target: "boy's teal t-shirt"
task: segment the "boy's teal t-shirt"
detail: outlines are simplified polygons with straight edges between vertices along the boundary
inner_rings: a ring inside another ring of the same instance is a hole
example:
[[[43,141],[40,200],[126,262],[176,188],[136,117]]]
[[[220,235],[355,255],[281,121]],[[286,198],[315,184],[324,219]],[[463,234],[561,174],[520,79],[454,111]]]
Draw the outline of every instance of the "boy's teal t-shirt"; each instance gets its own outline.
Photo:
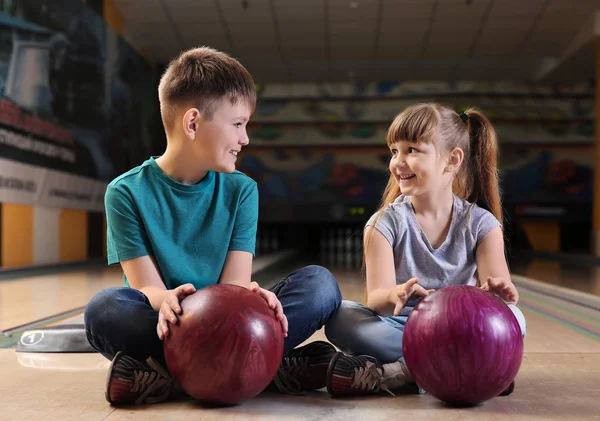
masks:
[[[199,183],[192,185],[182,184],[168,177],[160,168],[152,157],[139,166],[118,177],[109,184],[105,196],[108,263],[112,265],[127,260],[147,255],[154,256],[161,275],[168,290],[189,282],[198,289],[218,282],[228,251],[239,250],[254,254],[258,215],[258,192],[256,182],[239,171],[229,174],[210,171]]]

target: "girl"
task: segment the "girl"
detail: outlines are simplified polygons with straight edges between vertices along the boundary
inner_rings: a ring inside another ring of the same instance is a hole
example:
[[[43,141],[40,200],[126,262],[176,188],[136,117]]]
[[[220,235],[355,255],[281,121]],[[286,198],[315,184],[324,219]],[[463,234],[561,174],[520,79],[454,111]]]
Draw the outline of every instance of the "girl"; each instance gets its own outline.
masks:
[[[519,295],[511,280],[504,252],[501,205],[497,167],[497,142],[495,132],[487,118],[477,110],[470,109],[460,114],[438,104],[420,104],[409,107],[395,118],[388,131],[387,144],[391,152],[389,181],[384,193],[381,207],[366,223],[364,240],[367,292],[366,306],[345,300],[324,328],[326,335],[335,346],[353,356],[338,353],[331,359],[327,379],[328,392],[334,396],[356,395],[393,389],[411,382],[412,378],[403,360],[402,337],[405,323],[411,311],[421,298],[442,287],[456,284],[477,285],[494,293],[510,305],[525,335],[525,319],[516,305]]]

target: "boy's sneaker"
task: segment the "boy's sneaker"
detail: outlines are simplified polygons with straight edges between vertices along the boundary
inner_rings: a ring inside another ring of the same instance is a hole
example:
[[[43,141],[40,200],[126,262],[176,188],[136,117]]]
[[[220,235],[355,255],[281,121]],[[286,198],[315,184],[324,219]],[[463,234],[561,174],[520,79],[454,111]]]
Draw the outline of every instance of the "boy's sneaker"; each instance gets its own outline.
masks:
[[[168,398],[171,392],[172,386],[172,382],[171,378],[164,368],[157,363],[152,358],[148,358],[145,363],[128,356],[122,352],[118,352],[113,359],[109,370],[106,391],[106,400],[112,404],[137,404],[162,402]]]
[[[394,396],[390,389],[395,389],[406,385],[412,379],[405,364],[400,361],[384,365],[380,364],[376,358],[364,355],[360,356],[347,356],[340,352],[333,357],[328,370],[327,379],[327,388],[329,393],[334,397],[361,395],[365,395],[379,392],[383,390]]]
[[[331,359],[336,352],[335,348],[329,343],[322,341],[315,341],[302,347],[296,348],[288,352],[283,358],[279,369],[274,379],[275,385],[280,392],[290,394],[298,394],[304,391],[316,390],[325,387],[328,369]]]

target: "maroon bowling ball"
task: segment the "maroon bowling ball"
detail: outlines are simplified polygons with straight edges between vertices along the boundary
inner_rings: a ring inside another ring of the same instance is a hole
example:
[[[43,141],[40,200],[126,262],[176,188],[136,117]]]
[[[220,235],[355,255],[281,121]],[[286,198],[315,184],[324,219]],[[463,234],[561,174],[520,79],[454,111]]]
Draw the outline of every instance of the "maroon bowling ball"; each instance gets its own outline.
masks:
[[[522,361],[524,344],[521,329],[515,316],[505,303],[493,294],[472,286],[450,286],[441,289],[424,298],[411,313],[406,323],[403,338],[403,353],[408,368],[418,385],[427,392],[442,401],[456,405],[475,405],[495,397],[508,388],[518,373]]]
[[[200,401],[215,405],[228,405],[237,404],[252,398],[264,390],[274,377],[282,360],[284,338],[281,325],[263,298],[243,287],[235,285],[219,284],[203,288],[181,300],[182,313],[177,325],[170,325],[170,332],[164,341],[164,352],[167,366],[172,377],[190,396]]]

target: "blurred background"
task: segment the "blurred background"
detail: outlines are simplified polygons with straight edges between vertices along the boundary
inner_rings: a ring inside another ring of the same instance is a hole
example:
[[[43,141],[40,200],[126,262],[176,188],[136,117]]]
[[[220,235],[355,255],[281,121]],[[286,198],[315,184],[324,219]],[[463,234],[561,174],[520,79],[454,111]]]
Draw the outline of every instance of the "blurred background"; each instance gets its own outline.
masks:
[[[124,285],[121,266],[107,266],[104,194],[110,180],[166,150],[165,136],[160,117],[157,88],[166,65],[183,50],[206,44],[238,59],[254,74],[259,102],[248,126],[250,143],[238,157],[238,169],[259,183],[260,215],[252,279],[267,288],[301,266],[318,263],[333,271],[345,300],[364,301],[365,280],[362,272],[362,227],[377,208],[388,177],[386,131],[395,116],[414,103],[436,101],[460,111],[477,106],[489,117],[498,134],[507,257],[527,323],[526,354],[514,394],[469,412],[452,408],[450,418],[537,419],[597,419],[600,366],[600,175],[600,106],[600,0],[0,0],[0,374],[0,419],[198,419],[198,407],[176,404],[148,411],[112,408],[102,398],[109,362],[91,348],[84,329],[84,311],[89,300],[103,288]],[[287,401],[282,397],[224,411],[228,419],[287,418],[317,419],[343,417],[386,419],[402,414],[407,419],[441,419],[448,413],[420,394],[396,401],[368,400],[332,403],[324,392]],[[326,338],[321,328],[308,341]],[[199,417],[212,419],[212,409]]]
[[[257,181],[260,193],[260,217],[257,256],[288,248],[301,250],[327,266],[355,269],[361,266],[361,228],[377,207],[387,178],[386,130],[394,116],[413,103],[439,101],[459,111],[472,106],[479,107],[491,120],[499,134],[502,193],[506,217],[507,252],[513,271],[600,295],[600,276],[598,272],[600,213],[594,205],[600,194],[593,172],[599,161],[595,126],[600,110],[595,108],[600,3],[594,0],[145,0],[0,0],[0,265],[2,272],[92,262],[105,264],[106,247],[103,196],[106,184],[119,174],[164,151],[165,141],[157,103],[157,83],[168,61],[185,49],[206,44],[240,59],[256,79],[259,103],[249,126],[250,145],[241,153],[237,168]],[[566,267],[573,275],[567,279],[558,275]]]

